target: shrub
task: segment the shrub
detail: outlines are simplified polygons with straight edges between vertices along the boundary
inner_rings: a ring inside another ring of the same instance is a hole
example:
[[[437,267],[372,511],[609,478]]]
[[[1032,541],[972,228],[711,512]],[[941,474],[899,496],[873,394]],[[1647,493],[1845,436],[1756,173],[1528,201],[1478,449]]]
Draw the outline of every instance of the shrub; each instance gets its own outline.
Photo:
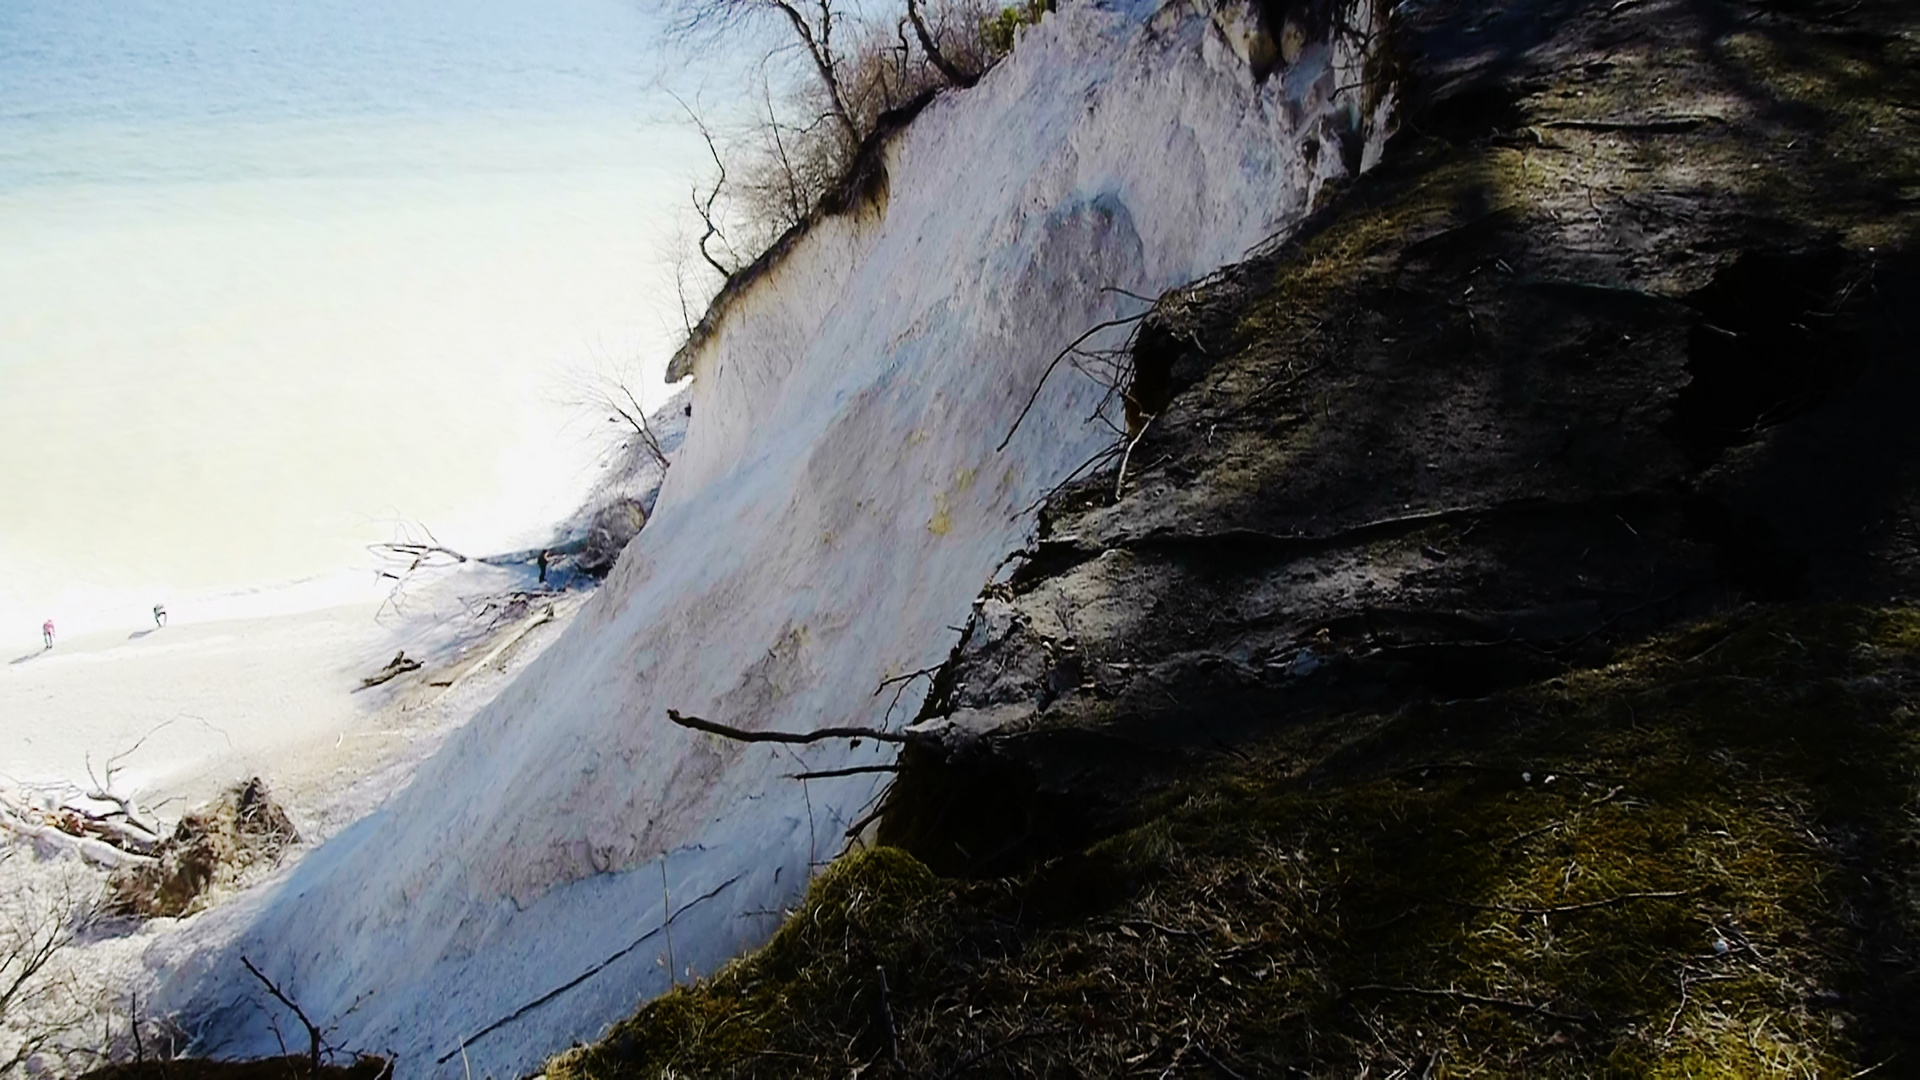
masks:
[[[1023,27],[1037,24],[1045,13],[1054,10],[1054,0],[1025,0],[1025,2],[1009,5],[981,23],[980,38],[986,52],[996,59],[1011,51],[1019,30]]]

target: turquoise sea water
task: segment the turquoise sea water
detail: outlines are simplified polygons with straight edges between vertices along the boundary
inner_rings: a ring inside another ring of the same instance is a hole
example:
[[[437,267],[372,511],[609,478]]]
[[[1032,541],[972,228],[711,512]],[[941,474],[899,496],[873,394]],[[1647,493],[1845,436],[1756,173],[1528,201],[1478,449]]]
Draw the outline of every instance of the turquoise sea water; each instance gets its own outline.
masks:
[[[0,6],[0,641],[36,639],[43,617],[73,628],[139,623],[153,601],[168,600],[178,619],[219,594],[318,577],[365,589],[364,551],[402,521],[426,522],[448,544],[481,551],[526,539],[570,507],[595,469],[595,419],[567,405],[569,378],[583,369],[640,360],[652,393],[678,318],[665,254],[677,204],[701,158],[650,89],[655,28],[647,6],[623,0],[301,0],[8,0]],[[308,587],[300,604],[331,594]]]

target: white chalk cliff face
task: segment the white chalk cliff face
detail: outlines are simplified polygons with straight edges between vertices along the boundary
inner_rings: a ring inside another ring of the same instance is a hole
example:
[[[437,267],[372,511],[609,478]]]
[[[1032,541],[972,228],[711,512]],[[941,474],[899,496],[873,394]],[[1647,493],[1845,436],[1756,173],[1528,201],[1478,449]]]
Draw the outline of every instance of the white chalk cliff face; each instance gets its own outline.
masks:
[[[1089,417],[1105,390],[1063,364],[1005,450],[996,452],[1052,357],[1087,328],[1143,308],[1114,288],[1151,296],[1228,263],[1300,219],[1320,185],[1345,171],[1357,138],[1377,148],[1385,107],[1362,118],[1358,90],[1371,6],[1348,15],[1357,35],[1335,42],[1286,38],[1280,67],[1262,82],[1249,69],[1248,21],[1190,7],[1067,2],[974,89],[942,95],[886,148],[887,197],[819,225],[735,300],[695,354],[692,426],[647,527],[566,634],[422,768],[411,786],[254,895],[217,910],[151,952],[159,1011],[171,1012],[199,1036],[197,1051],[236,1056],[278,1052],[242,955],[279,982],[342,1048],[396,1056],[400,1075],[520,1076],[669,986],[667,910],[674,966],[702,974],[760,942],[882,791],[884,774],[798,782],[788,774],[890,760],[890,746],[838,742],[788,749],[728,742],[669,725],[667,708],[757,730],[902,723],[923,692],[919,683],[889,718],[881,681],[944,660],[980,588],[1031,534],[1035,500],[1113,438]]]

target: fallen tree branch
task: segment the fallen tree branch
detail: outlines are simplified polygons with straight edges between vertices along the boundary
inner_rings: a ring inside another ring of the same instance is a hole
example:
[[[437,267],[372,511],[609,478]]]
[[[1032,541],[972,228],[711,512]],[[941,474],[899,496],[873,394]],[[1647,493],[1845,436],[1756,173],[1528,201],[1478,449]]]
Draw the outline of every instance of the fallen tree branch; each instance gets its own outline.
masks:
[[[132,852],[93,836],[77,836],[53,825],[36,823],[0,810],[0,833],[11,833],[23,839],[48,847],[70,849],[90,863],[110,869],[117,869],[150,865],[155,861],[152,857]]]
[[[913,741],[913,736],[906,733],[859,727],[834,727],[818,729],[810,732],[755,732],[682,714],[676,710],[668,709],[668,719],[676,725],[716,735],[737,741],[753,743],[766,742],[771,743],[806,744],[838,738],[851,739],[871,738],[882,742],[905,743]]]
[[[374,675],[361,678],[360,690],[383,684],[403,674],[417,670],[424,666],[421,661],[409,658],[402,651],[396,653],[395,657]]]

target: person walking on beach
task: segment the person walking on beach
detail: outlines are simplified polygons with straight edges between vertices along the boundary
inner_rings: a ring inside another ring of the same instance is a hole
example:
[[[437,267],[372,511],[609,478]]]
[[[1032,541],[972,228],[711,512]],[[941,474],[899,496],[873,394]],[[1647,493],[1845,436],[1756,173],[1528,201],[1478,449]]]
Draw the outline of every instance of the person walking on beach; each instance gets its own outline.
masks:
[[[42,629],[45,649],[51,649],[54,643],[55,627],[53,620],[49,619],[44,621]]]
[[[167,615],[167,610],[164,604],[155,604],[153,608],[153,616],[156,624],[156,628],[162,628],[166,625]]]
[[[538,576],[538,582],[542,585],[546,584],[549,566],[550,551],[542,550],[537,558]]]

